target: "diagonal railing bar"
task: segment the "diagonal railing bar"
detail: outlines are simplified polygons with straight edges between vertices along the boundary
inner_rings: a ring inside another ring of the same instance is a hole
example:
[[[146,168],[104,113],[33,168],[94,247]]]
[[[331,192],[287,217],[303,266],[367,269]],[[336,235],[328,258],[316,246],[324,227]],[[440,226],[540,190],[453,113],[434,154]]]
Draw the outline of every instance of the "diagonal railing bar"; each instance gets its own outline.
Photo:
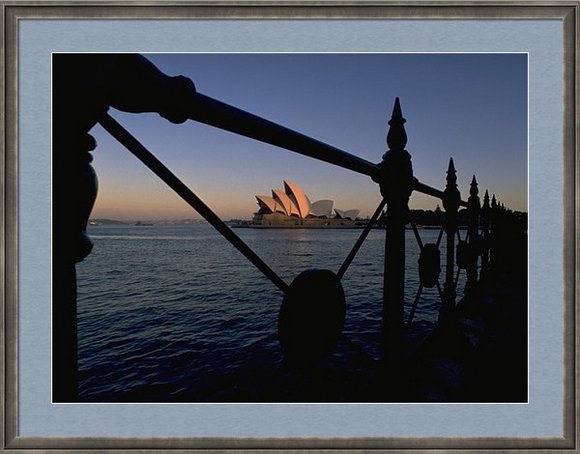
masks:
[[[354,171],[375,178],[380,174],[380,167],[373,163],[270,121],[197,92],[189,118],[202,123],[232,132],[286,149]]]
[[[102,127],[148,167],[154,173],[170,187],[183,199],[202,216],[257,268],[284,293],[288,292],[289,286],[264,262],[200,199],[175,175],[121,125],[109,115],[105,114],[99,121]]]
[[[409,314],[406,326],[407,326],[408,329],[411,324],[418,305],[419,299],[421,295],[423,288],[423,284],[420,284],[413,303]]]
[[[384,197],[373,214],[373,215],[365,227],[363,231],[347,257],[341,266],[337,274],[338,280],[342,279],[343,275],[347,270],[358,251],[364,242],[370,231],[372,229],[384,207],[386,204],[386,200]]]
[[[416,223],[415,224],[414,220],[411,220],[410,224],[411,224],[414,234],[420,249],[422,250],[423,248],[423,243],[419,233],[418,230]]]

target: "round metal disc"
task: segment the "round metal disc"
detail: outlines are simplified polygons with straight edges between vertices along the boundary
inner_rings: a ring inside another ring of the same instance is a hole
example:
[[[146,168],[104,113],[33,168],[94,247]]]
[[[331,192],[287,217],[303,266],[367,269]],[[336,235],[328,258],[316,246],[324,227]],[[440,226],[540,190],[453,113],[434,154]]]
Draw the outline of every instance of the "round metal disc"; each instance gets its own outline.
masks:
[[[344,292],[339,279],[334,273],[328,270],[313,270],[305,270],[295,278],[283,300],[279,315],[278,326],[279,339],[285,356],[289,361],[302,364],[312,364],[330,352],[334,347],[343,329],[346,309]]]

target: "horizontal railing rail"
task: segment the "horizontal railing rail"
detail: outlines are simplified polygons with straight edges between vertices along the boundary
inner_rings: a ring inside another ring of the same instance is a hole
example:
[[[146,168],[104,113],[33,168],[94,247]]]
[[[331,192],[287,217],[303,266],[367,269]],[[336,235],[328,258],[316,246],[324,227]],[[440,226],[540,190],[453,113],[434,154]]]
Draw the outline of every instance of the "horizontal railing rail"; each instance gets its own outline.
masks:
[[[199,93],[197,93],[189,117],[193,120],[273,145],[363,174],[375,179],[380,175],[380,169],[378,165],[332,146],[314,139],[268,120]]]
[[[381,178],[381,166],[366,160],[348,152],[305,135],[243,110],[198,92],[195,96],[189,118],[195,121],[266,143],[319,160],[368,176],[378,182]],[[441,199],[445,197],[442,191],[427,185],[415,178],[413,187],[415,191]],[[461,205],[467,207],[467,202],[461,201]]]

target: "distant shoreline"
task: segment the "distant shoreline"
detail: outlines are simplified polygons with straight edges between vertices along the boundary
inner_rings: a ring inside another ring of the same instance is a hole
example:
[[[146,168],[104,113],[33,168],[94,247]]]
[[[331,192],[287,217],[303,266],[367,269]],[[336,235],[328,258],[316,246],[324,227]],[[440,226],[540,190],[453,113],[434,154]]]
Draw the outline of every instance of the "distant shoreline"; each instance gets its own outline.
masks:
[[[124,220],[119,220],[104,218],[89,219],[89,226],[114,225],[129,225],[127,226],[136,225],[148,226],[151,225],[186,225],[203,224],[207,224],[207,221],[203,219],[194,219],[172,220],[152,220],[146,219]]]
[[[132,221],[124,221],[109,219],[92,219],[88,222],[90,227],[107,226],[124,226],[128,227],[155,226],[164,226],[199,225],[210,225],[206,220],[202,219],[174,220],[154,220]],[[224,221],[229,227],[236,228],[242,228],[276,230],[301,229],[316,230],[346,230],[344,229],[359,230],[364,229],[365,225],[352,225],[340,226],[336,225],[326,226],[290,225],[285,226],[279,225],[252,225],[250,220],[244,220],[245,223],[237,223],[241,220],[232,220],[228,221]],[[441,228],[441,225],[418,225],[417,228],[421,230],[437,230]],[[376,225],[373,229],[384,229],[383,225]],[[412,229],[411,225],[407,224],[405,229]],[[460,225],[459,229],[466,229],[467,226]]]

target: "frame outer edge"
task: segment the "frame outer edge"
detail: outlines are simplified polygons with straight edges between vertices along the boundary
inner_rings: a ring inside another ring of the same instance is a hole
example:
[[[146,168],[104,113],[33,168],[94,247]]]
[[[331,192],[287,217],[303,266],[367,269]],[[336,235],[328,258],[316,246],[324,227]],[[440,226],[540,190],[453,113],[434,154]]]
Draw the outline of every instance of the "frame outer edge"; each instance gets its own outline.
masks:
[[[577,35],[578,2],[512,2],[503,7],[496,2],[479,4],[474,8],[467,8],[475,2],[457,4],[446,8],[446,14],[441,13],[442,5],[438,2],[422,2],[416,5],[396,3],[364,3],[357,7],[350,2],[331,4],[320,2],[315,4],[321,15],[304,15],[308,8],[305,3],[269,4],[233,2],[217,2],[212,6],[206,2],[174,3],[165,8],[161,2],[123,2],[128,8],[110,8],[114,2],[35,2],[7,4],[0,0],[2,14],[0,26],[5,40],[1,49],[3,60],[6,64],[0,82],[3,87],[2,107],[5,113],[5,121],[2,125],[2,144],[5,150],[0,163],[5,179],[0,188],[4,189],[4,197],[0,202],[1,227],[5,250],[2,254],[3,277],[3,365],[5,401],[2,414],[4,425],[2,447],[21,449],[58,449],[93,450],[99,447],[111,449],[217,449],[271,448],[275,446],[284,451],[303,449],[328,449],[332,444],[334,449],[395,449],[396,445],[411,452],[426,449],[464,449],[471,446],[486,449],[506,448],[511,451],[526,448],[567,450],[576,448],[576,386],[578,375],[575,365],[579,354],[572,351],[578,344],[575,334],[574,319],[580,320],[573,304],[579,296],[576,271],[576,258],[579,251],[575,238],[575,223],[580,217],[580,203],[576,202],[575,191],[579,189],[576,175],[580,168],[575,158],[577,147],[575,133],[580,122],[576,117],[578,74],[576,51],[580,42]],[[121,439],[39,439],[18,437],[18,333],[17,322],[18,310],[18,191],[17,139],[18,19],[33,13],[30,17],[45,18],[46,13],[53,18],[60,17],[65,10],[91,11],[90,18],[133,17],[141,12],[147,18],[154,18],[161,11],[171,11],[169,16],[189,5],[193,13],[189,16],[199,18],[236,18],[296,18],[295,12],[305,18],[329,17],[329,10],[336,11],[329,18],[381,18],[390,10],[389,18],[416,17],[439,9],[439,14],[434,18],[457,18],[468,9],[481,18],[481,11],[485,10],[484,18],[502,12],[501,18],[552,18],[564,19],[564,70],[566,79],[564,85],[564,150],[564,189],[565,257],[565,324],[564,340],[566,348],[564,352],[565,379],[564,400],[564,439],[515,439],[511,440],[491,439],[412,439],[350,439],[269,439]],[[534,14],[522,14],[523,7],[534,7]],[[362,16],[353,17],[349,11],[366,11]],[[43,15],[35,14],[30,6],[43,10]],[[262,10],[262,14],[251,13],[251,9]],[[403,14],[411,5],[412,13]],[[544,11],[536,14],[536,8]]]
[[[29,19],[57,19],[61,18],[112,19],[119,18],[138,19],[351,19],[355,20],[376,19],[511,19],[562,19],[576,3],[567,1],[525,2],[467,2],[420,1],[411,3],[402,1],[387,2],[383,1],[375,2],[362,1],[355,5],[352,1],[344,2],[287,2],[265,1],[243,2],[218,0],[212,3],[205,1],[163,2],[158,0],[154,1],[134,1],[90,0],[85,2],[68,0],[60,1],[47,1],[15,2],[9,8],[14,10],[14,14]]]
[[[568,171],[564,176],[569,178],[568,191],[568,204],[569,216],[565,221],[565,225],[569,225],[569,231],[566,240],[571,242],[566,244],[566,250],[570,256],[565,266],[568,266],[570,276],[565,283],[565,288],[569,289],[566,298],[565,325],[564,341],[566,348],[564,354],[564,363],[568,371],[565,375],[565,397],[564,408],[569,420],[564,419],[564,432],[565,438],[570,438],[573,448],[577,449],[578,427],[578,401],[577,390],[580,376],[578,369],[580,354],[580,345],[577,328],[580,321],[579,312],[576,305],[579,300],[580,290],[580,280],[578,276],[578,261],[580,246],[577,237],[577,227],[580,220],[580,203],[577,199],[580,189],[580,182],[578,178],[580,167],[580,161],[578,157],[578,134],[580,123],[578,116],[579,109],[580,71],[579,63],[580,39],[578,22],[580,3],[577,3],[573,13],[569,15],[565,24],[573,21],[573,28],[570,32],[570,40],[569,47],[565,48],[565,59],[566,67],[569,71],[569,79],[565,81],[565,89],[570,90],[566,98],[567,102],[565,106],[567,114],[566,123],[567,133],[565,137],[569,160],[564,162]],[[573,46],[573,55],[566,55],[566,51]]]
[[[373,450],[384,452],[400,452],[405,450],[405,454],[425,453],[428,449],[443,452],[475,450],[482,453],[496,451],[513,453],[533,451],[542,453],[555,452],[562,453],[569,452],[570,444],[561,438],[461,438],[457,437],[449,438],[442,437],[438,438],[305,438],[186,438],[66,438],[62,437],[40,438],[26,438],[16,437],[9,447],[16,450],[40,450],[44,452],[55,450],[72,450],[76,453],[89,453],[100,450],[127,452],[137,450],[141,452],[152,452],[156,450],[163,452],[182,452],[194,450],[218,450],[222,452],[229,450],[259,450],[264,453],[274,451],[302,453],[309,449],[317,452],[344,451],[352,452],[356,450],[361,453]]]
[[[6,282],[7,269],[6,248],[7,244],[6,235],[6,182],[7,178],[6,163],[6,157],[5,122],[0,123],[0,167],[2,174],[0,182],[0,194],[4,194],[4,197],[0,198],[0,236],[2,239],[2,245],[0,248],[0,265],[1,269],[0,286],[3,290],[1,297],[1,301],[0,316],[2,320],[2,326],[0,335],[2,362],[0,366],[2,377],[2,381],[0,385],[0,391],[2,396],[6,396],[6,366],[8,362],[6,358],[6,328],[5,309],[7,297]],[[5,103],[6,96],[5,77],[6,65],[0,75],[0,84],[2,91],[2,95],[0,98],[0,106],[2,112],[6,112]],[[0,446],[5,446],[6,409],[6,399],[0,413],[0,420],[2,423],[2,432],[0,436]],[[0,34],[5,37],[4,17],[5,9],[4,5],[0,5]],[[1,61],[5,62],[5,38],[0,47],[0,55]]]
[[[576,417],[575,413],[576,401],[575,389],[576,377],[575,359],[578,351],[575,340],[575,321],[577,316],[574,303],[576,298],[576,251],[577,245],[575,238],[577,216],[576,211],[576,190],[578,183],[576,179],[576,168],[577,164],[576,155],[576,134],[578,122],[576,116],[578,81],[578,69],[576,65],[578,46],[577,22],[578,16],[578,5],[563,19],[564,51],[564,97],[563,102],[564,112],[563,119],[564,167],[563,171],[564,251],[564,334],[563,338],[564,348],[563,419],[563,430],[564,438],[572,449],[576,446]]]
[[[3,104],[5,115],[5,121],[3,134],[4,146],[5,205],[3,213],[6,217],[3,221],[5,248],[4,267],[5,265],[4,310],[4,358],[5,362],[3,366],[5,392],[4,409],[5,426],[3,431],[4,441],[4,446],[9,446],[18,434],[18,281],[18,176],[17,141],[18,134],[17,115],[17,50],[18,46],[17,23],[17,17],[10,13],[9,9],[2,5],[2,24],[4,36],[3,48],[5,65],[3,75]]]

